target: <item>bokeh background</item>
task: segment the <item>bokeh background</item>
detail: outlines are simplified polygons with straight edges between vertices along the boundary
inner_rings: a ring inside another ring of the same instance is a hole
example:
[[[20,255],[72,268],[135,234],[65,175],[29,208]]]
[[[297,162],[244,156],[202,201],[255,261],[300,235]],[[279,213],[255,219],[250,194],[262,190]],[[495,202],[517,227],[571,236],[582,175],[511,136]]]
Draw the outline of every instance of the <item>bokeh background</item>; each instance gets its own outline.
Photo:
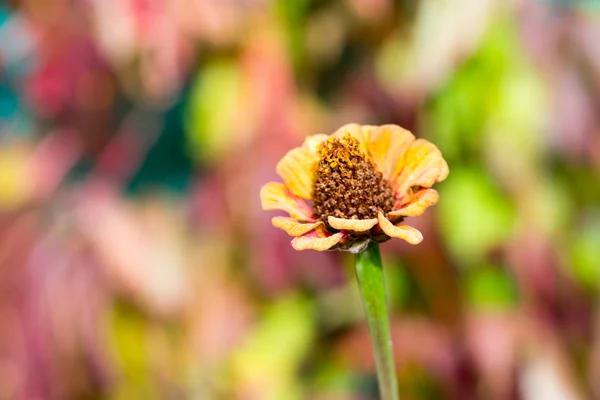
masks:
[[[377,382],[351,257],[341,253],[294,252],[286,234],[269,225],[274,212],[261,212],[258,193],[262,184],[275,179],[275,163],[308,134],[329,133],[345,123],[398,124],[437,144],[450,166],[450,177],[439,186],[441,202],[413,222],[425,235],[424,243],[414,247],[396,240],[383,245],[396,362],[402,399],[600,399],[600,9],[595,1],[419,0],[14,0],[0,4],[0,399],[122,399],[365,400],[377,398]]]

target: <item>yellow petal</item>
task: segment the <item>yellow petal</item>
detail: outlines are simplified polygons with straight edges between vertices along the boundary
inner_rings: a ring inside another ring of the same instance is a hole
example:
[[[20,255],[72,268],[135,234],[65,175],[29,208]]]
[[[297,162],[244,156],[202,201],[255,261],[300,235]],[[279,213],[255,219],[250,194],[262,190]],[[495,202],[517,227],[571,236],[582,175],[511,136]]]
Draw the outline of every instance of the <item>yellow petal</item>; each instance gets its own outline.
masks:
[[[396,125],[384,125],[382,126],[363,126],[363,134],[367,150],[367,155],[374,163],[385,179],[389,180],[393,179],[395,169],[399,159],[401,161],[415,139],[414,135],[411,132]]]
[[[276,171],[282,178],[286,187],[296,196],[306,199],[311,199],[313,187],[314,177],[319,158],[316,154],[312,154],[305,149],[301,147],[290,150],[278,163],[276,167]]]
[[[328,250],[337,244],[344,238],[345,234],[341,232],[328,236],[326,232],[322,231],[312,231],[302,236],[294,238],[291,243],[293,248],[297,250],[303,250],[310,249],[320,251]]]
[[[329,215],[328,220],[329,225],[335,229],[340,230],[346,230],[358,232],[364,232],[369,230],[378,223],[376,218],[363,220],[338,218]]]
[[[303,200],[295,196],[281,183],[270,182],[264,185],[261,189],[260,193],[262,209],[265,210],[282,210],[288,212],[292,218],[302,221],[309,221],[314,222],[313,212],[310,206]]]
[[[317,150],[319,146],[323,141],[327,140],[329,136],[325,134],[316,134],[314,135],[308,136],[305,140],[303,144],[303,147],[314,153],[317,153]]]
[[[272,220],[272,225],[283,230],[290,235],[296,237],[301,236],[321,226],[324,227],[324,223],[322,221],[318,221],[313,223],[302,223],[293,218],[285,217],[274,217]]]
[[[439,199],[439,195],[437,191],[433,189],[428,188],[417,191],[408,202],[404,204],[400,208],[389,213],[387,217],[414,217],[422,215],[427,208],[437,203]]]
[[[395,225],[390,222],[380,211],[378,217],[379,226],[380,226],[384,233],[391,237],[399,238],[404,240],[409,243],[415,245],[420,243],[423,239],[422,233],[415,228],[407,225]]]
[[[448,174],[448,166],[441,153],[436,146],[424,139],[417,139],[412,144],[403,158],[399,160],[394,173],[396,194],[403,195],[410,188],[414,186],[419,186],[429,188],[435,183],[444,180]]]
[[[276,171],[282,178],[286,187],[295,195],[302,198],[311,200],[312,196],[314,180],[319,158],[317,151],[317,147],[322,141],[327,139],[327,135],[322,134],[318,134],[307,137],[304,142],[303,146],[290,150],[278,163],[276,167]]]

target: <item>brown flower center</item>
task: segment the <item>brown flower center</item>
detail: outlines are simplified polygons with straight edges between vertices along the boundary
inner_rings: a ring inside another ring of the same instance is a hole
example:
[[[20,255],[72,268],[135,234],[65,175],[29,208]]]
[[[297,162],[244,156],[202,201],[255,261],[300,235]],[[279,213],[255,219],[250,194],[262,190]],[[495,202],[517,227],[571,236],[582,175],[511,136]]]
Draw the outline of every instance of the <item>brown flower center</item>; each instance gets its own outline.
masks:
[[[358,140],[348,135],[341,140],[331,138],[320,145],[318,151],[321,158],[319,162],[314,186],[313,207],[317,216],[326,223],[329,216],[351,219],[367,219],[376,217],[379,210],[386,214],[392,210],[395,202],[392,191],[388,183],[372,162],[366,158],[360,150]]]

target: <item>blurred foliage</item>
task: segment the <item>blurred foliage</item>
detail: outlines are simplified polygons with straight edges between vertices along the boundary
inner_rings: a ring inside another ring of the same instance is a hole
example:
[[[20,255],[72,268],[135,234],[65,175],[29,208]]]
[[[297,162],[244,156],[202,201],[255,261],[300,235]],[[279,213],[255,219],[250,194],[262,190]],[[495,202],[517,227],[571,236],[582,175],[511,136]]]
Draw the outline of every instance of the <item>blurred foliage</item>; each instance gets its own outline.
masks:
[[[194,150],[198,151],[198,159],[218,160],[231,143],[233,132],[240,129],[235,122],[240,120],[240,108],[244,107],[241,94],[243,83],[241,74],[234,60],[216,60],[208,65],[204,66],[198,75],[187,110],[188,116],[190,141]]]
[[[440,189],[441,196],[444,196],[444,202],[439,205],[440,221],[440,229],[445,236],[450,250],[454,253],[464,267],[481,262],[489,252],[502,243],[510,236],[514,219],[514,213],[510,203],[498,188],[481,170],[473,168],[455,169],[453,171],[453,178]]]
[[[276,179],[275,163],[308,134],[331,132],[344,123],[399,124],[439,146],[450,166],[450,177],[439,186],[440,203],[414,222],[426,240],[416,247],[394,241],[382,245],[396,362],[403,399],[545,399],[549,391],[569,399],[600,398],[600,339],[598,303],[600,271],[600,52],[597,43],[600,27],[596,1],[504,2],[500,1],[284,0],[92,0],[87,2],[18,0],[0,6],[0,399],[108,398],[125,399],[375,399],[378,395],[369,338],[349,256],[292,251],[287,235],[270,226],[271,213],[261,211],[257,192],[265,182]]]
[[[598,256],[600,256],[600,223],[600,210],[597,209],[586,214],[570,246],[570,254],[572,269],[575,276],[581,283],[587,287],[597,290],[600,279],[600,269],[598,265]]]
[[[515,305],[517,300],[516,295],[517,293],[514,281],[501,270],[492,266],[488,266],[477,269],[474,273],[470,275],[466,281],[466,291],[468,300],[474,307],[486,309],[486,308],[499,309],[510,308]]]

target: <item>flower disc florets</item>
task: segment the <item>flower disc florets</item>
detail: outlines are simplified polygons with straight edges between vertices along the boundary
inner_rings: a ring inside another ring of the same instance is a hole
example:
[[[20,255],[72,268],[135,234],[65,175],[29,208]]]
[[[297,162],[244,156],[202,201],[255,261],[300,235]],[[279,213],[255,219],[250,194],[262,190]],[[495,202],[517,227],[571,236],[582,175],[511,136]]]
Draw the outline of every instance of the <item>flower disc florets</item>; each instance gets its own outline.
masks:
[[[318,165],[314,184],[313,207],[315,214],[326,223],[329,216],[350,219],[365,219],[376,218],[379,211],[385,214],[392,211],[395,202],[393,194],[389,184],[371,161],[366,158],[360,150],[359,142],[353,137],[349,135],[341,139],[331,138],[325,141],[319,146],[318,151],[320,158]]]

